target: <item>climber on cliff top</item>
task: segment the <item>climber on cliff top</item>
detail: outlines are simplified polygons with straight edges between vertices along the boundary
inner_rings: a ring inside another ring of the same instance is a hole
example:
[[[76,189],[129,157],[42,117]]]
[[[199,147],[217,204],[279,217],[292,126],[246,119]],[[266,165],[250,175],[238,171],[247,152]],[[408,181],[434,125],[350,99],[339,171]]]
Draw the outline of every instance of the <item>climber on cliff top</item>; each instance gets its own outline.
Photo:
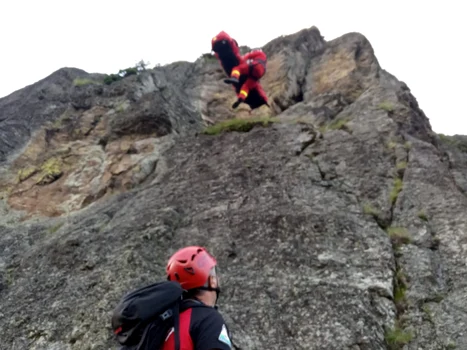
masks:
[[[226,32],[222,31],[212,39],[212,50],[226,73],[229,77],[223,81],[228,84],[232,84],[237,95],[237,100],[232,106],[235,110],[242,102],[248,104],[252,110],[265,104],[268,106],[268,99],[259,81],[266,72],[267,55],[260,49],[255,49],[246,54],[241,56],[237,41],[229,36]]]

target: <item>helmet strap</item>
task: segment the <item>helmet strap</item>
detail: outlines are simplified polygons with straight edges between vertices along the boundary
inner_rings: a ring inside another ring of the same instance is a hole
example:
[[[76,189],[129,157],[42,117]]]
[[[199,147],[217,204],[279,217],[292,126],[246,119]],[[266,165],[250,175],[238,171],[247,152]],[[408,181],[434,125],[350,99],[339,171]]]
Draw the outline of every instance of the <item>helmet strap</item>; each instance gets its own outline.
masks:
[[[215,291],[216,293],[216,305],[219,298],[219,294],[220,296],[221,291],[219,287],[215,288],[208,286],[204,286],[196,288],[200,290]]]
[[[220,289],[219,287],[215,288],[207,286],[203,286],[201,287],[197,287],[197,289],[202,290],[212,291],[216,291],[216,292],[220,293]]]

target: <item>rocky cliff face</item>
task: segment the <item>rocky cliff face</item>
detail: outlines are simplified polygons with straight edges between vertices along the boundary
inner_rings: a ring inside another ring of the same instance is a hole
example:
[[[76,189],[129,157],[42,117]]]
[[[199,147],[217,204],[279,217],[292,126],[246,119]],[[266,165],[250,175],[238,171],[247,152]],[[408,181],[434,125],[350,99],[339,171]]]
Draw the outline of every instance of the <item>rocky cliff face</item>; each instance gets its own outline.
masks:
[[[219,307],[232,329],[236,345],[242,349],[467,349],[465,301],[467,296],[465,255],[467,247],[467,161],[465,139],[436,136],[408,87],[380,67],[369,42],[361,34],[351,33],[326,43],[315,27],[273,40],[263,47],[269,56],[268,71],[262,82],[272,102],[271,110],[264,106],[250,117],[244,108],[234,112],[229,107],[235,98],[217,62],[206,56],[193,63],[181,62],[149,70],[105,86],[102,75],[92,75],[77,69],[62,69],[43,80],[0,100],[0,188],[2,200],[0,227],[0,308],[1,349],[116,349],[110,330],[110,315],[118,299],[129,290],[162,278],[166,260],[176,249],[189,244],[205,245],[219,258],[224,288]],[[223,120],[239,118],[225,125]]]

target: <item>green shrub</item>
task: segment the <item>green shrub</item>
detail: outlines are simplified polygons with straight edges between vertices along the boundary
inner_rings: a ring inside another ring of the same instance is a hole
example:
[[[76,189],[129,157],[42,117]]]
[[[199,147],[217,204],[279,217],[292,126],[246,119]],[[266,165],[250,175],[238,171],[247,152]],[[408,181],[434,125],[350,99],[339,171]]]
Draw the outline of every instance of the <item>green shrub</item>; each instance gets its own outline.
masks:
[[[395,178],[394,181],[394,185],[391,191],[390,196],[390,200],[391,204],[394,204],[396,201],[400,192],[401,192],[403,185],[402,179],[398,178]]]
[[[76,78],[75,80],[74,78],[73,85],[76,86],[82,86],[92,84],[99,84],[99,83],[91,79],[87,78]]]
[[[363,210],[365,214],[370,215],[374,217],[377,217],[381,214],[380,211],[373,207],[371,204],[367,203],[363,206]]]
[[[397,350],[402,349],[403,345],[407,344],[408,343],[413,339],[413,335],[409,332],[405,331],[401,328],[399,326],[395,326],[394,328],[387,331],[386,332],[385,337],[387,344],[391,350]]]
[[[396,164],[396,169],[399,170],[405,169],[407,165],[407,162],[403,161],[401,161]]]
[[[113,82],[118,81],[126,77],[133,75],[137,75],[142,71],[146,70],[146,63],[143,62],[145,61],[139,61],[134,67],[130,67],[125,69],[120,69],[118,73],[119,74],[110,74],[105,76],[104,79],[104,83],[108,85],[112,84]]]
[[[122,76],[121,76],[117,74],[109,74],[111,75],[106,75],[104,79],[104,83],[108,85],[116,81],[118,81],[122,79]]]
[[[347,130],[348,132],[349,128],[347,127],[348,121],[349,123],[349,118],[344,118],[346,119],[342,119],[334,120],[328,124],[324,125],[319,128],[320,132],[324,132],[323,133],[329,130]]]
[[[428,221],[428,218],[426,212],[424,210],[420,210],[417,215],[420,219],[424,221]]]
[[[438,134],[440,141],[448,145],[450,145],[457,148],[458,149],[462,152],[467,153],[467,137],[463,135],[457,135],[451,136],[442,134]]]
[[[394,244],[399,245],[404,244],[408,244],[411,242],[411,238],[409,234],[405,228],[401,227],[390,227],[386,230]]]
[[[384,110],[388,112],[393,112],[394,110],[394,106],[391,102],[387,101],[384,101],[378,105],[378,108]]]

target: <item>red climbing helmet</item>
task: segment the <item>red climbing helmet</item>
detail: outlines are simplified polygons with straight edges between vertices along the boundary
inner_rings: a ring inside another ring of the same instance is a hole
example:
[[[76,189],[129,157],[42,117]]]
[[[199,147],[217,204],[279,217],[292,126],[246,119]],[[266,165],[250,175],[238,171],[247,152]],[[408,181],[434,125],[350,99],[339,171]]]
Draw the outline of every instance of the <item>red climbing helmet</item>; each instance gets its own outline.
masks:
[[[224,31],[221,31],[215,36],[211,39],[212,51],[218,53],[223,50],[226,46],[230,47],[234,54],[239,57],[240,53],[239,52],[239,47],[237,41]]]
[[[189,246],[179,250],[170,257],[166,267],[167,277],[169,281],[176,281],[180,283],[183,289],[188,290],[205,286],[208,279],[211,269],[216,266],[217,262],[213,256],[209,254],[205,248],[198,246]]]

